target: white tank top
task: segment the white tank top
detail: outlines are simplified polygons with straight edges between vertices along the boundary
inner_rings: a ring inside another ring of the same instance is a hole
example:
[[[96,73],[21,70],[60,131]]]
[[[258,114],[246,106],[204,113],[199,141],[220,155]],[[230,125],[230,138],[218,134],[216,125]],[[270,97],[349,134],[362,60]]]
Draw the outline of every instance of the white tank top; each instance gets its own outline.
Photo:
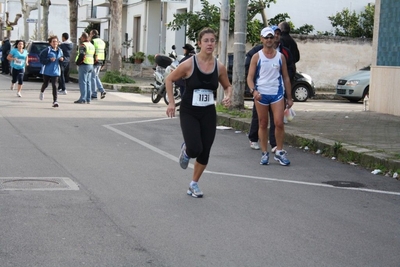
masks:
[[[256,88],[260,94],[270,95],[274,95],[283,94],[282,80],[281,71],[282,64],[281,59],[281,53],[277,51],[275,57],[271,59],[267,58],[264,54],[262,50],[258,51],[259,59],[257,63],[256,74],[255,78],[256,82]]]

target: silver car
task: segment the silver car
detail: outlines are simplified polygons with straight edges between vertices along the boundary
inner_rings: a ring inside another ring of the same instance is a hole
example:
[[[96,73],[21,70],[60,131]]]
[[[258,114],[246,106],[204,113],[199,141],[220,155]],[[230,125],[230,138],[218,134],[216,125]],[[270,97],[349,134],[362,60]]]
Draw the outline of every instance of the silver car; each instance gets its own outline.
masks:
[[[336,90],[336,95],[347,99],[351,102],[357,102],[363,99],[367,95],[369,94],[370,72],[370,66],[363,68],[358,71],[345,76],[340,78],[337,83]]]

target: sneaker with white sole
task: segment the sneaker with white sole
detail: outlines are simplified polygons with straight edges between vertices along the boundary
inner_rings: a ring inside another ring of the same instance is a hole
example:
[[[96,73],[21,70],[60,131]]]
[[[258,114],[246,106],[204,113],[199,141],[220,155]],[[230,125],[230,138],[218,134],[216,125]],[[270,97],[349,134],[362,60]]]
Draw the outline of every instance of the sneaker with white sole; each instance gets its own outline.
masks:
[[[260,165],[268,165],[269,163],[269,152],[262,152],[261,160],[260,161]]]
[[[39,99],[42,100],[44,99],[44,93],[42,92],[40,92]]]
[[[59,94],[62,95],[67,95],[67,90],[63,90],[59,91]]]
[[[196,183],[194,184],[189,186],[189,188],[187,192],[187,194],[193,196],[191,197],[199,198],[203,197],[203,193],[198,186],[198,184]]]
[[[250,140],[250,145],[251,149],[258,150],[260,149],[260,147],[258,143],[259,142],[251,142]]]
[[[52,108],[53,107],[59,107],[59,105],[57,101],[53,102]]]
[[[281,165],[286,166],[290,164],[290,162],[287,158],[286,155],[287,155],[283,149],[282,151],[278,152],[275,153],[274,159],[280,163]]]
[[[186,169],[188,166],[190,158],[187,156],[185,150],[186,152],[186,146],[184,142],[181,147],[181,152],[179,158],[179,162],[182,169]]]
[[[271,150],[272,153],[275,153],[277,149],[277,146],[274,146]],[[284,151],[285,154],[288,154],[286,150],[281,150]]]
[[[19,97],[23,97],[22,96],[20,92],[17,92],[17,96]]]

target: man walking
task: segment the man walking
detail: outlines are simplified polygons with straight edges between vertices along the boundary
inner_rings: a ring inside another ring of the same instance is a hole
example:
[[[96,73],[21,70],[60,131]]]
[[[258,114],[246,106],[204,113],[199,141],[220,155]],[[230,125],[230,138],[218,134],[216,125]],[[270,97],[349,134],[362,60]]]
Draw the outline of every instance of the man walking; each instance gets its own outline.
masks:
[[[5,37],[5,38],[2,45],[2,56],[1,60],[2,68],[2,74],[10,74],[10,65],[8,59],[7,61],[7,57],[11,49],[11,45],[8,37]]]
[[[295,41],[290,35],[290,25],[286,21],[282,21],[284,22],[279,23],[278,27],[280,28],[281,32],[281,36],[280,40],[283,46],[288,48],[291,53],[293,57],[294,64],[298,62],[300,59],[300,53],[298,49],[297,43]],[[296,67],[295,70],[296,72]]]
[[[69,39],[69,34],[67,33],[63,33],[62,36],[62,42],[59,46],[59,47],[63,52],[64,57],[64,61],[60,63],[61,73],[59,81],[59,93],[65,95],[67,94],[66,85],[69,81],[69,71],[70,59],[71,53],[73,46],[72,42]]]
[[[93,70],[94,56],[95,52],[95,48],[89,40],[89,35],[85,32],[83,32],[80,38],[81,43],[78,54],[76,60],[76,65],[79,65],[78,75],[80,91],[80,98],[73,103],[82,104],[86,103],[90,104],[91,98],[91,75]]]
[[[99,77],[99,73],[105,62],[105,47],[106,47],[105,43],[99,36],[99,34],[97,30],[93,29],[90,33],[91,41],[95,48],[95,53],[94,60],[93,71],[91,75],[91,99],[97,99],[97,89],[101,94],[101,99],[105,98],[106,94],[106,93]]]

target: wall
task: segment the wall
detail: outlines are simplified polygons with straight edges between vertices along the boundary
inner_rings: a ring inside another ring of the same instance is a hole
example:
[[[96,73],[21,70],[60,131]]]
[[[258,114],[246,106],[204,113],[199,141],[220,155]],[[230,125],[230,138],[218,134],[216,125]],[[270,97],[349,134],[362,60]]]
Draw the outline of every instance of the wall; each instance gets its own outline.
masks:
[[[313,78],[316,88],[321,89],[334,90],[338,79],[342,76],[349,74],[371,64],[372,62],[372,39],[364,39],[337,37],[302,35],[291,35],[297,43],[300,53],[300,60],[296,65],[297,71],[307,73]],[[233,39],[229,38],[228,53],[233,52]],[[252,46],[248,44],[245,51],[251,50]]]

